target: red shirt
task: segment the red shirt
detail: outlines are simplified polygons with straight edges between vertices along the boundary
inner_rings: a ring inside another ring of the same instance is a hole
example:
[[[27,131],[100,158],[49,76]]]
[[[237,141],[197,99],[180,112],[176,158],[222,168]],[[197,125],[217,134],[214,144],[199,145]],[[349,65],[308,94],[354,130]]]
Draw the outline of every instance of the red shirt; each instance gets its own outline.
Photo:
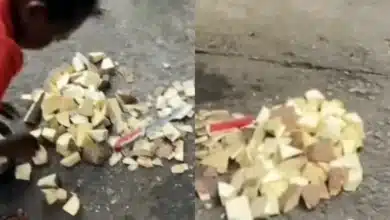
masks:
[[[20,71],[22,67],[23,63],[23,56],[21,48],[17,44],[14,40],[14,30],[11,17],[11,11],[10,2],[13,0],[0,0],[0,101],[3,99],[4,95],[12,80]]]

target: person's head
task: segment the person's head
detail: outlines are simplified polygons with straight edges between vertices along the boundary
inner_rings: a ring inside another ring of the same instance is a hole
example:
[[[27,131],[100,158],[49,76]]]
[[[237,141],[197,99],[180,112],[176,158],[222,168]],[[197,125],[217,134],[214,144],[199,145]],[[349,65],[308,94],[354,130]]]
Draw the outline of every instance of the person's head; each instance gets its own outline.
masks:
[[[9,0],[12,2],[13,20],[15,27],[15,37],[18,44],[22,47],[28,49],[40,49],[48,45],[52,42],[66,39],[72,33],[81,26],[86,19],[91,16],[99,16],[102,12],[99,4],[99,0],[16,0]]]

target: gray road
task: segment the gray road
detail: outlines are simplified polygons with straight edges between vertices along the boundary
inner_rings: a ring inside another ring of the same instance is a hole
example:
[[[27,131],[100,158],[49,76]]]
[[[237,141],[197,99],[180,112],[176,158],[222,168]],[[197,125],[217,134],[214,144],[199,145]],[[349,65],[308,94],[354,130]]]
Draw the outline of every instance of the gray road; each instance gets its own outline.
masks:
[[[382,220],[389,219],[390,211],[390,162],[389,158],[390,118],[390,102],[386,95],[390,90],[389,70],[390,62],[389,47],[390,27],[389,2],[384,0],[358,0],[348,1],[330,0],[326,1],[318,0],[276,0],[272,1],[258,0],[235,1],[231,0],[199,0],[197,4],[196,29],[196,43],[197,47],[207,50],[210,54],[197,54],[196,59],[197,105],[209,108],[227,108],[233,111],[256,114],[263,104],[275,104],[290,96],[302,95],[308,88],[319,88],[330,96],[344,100],[349,109],[358,111],[365,120],[368,134],[365,149],[361,157],[364,167],[364,181],[357,192],[345,194],[322,205],[315,211],[309,212],[299,209],[284,217],[278,217],[274,219],[319,220],[365,220],[369,219]],[[220,208],[207,211],[201,209],[197,211],[196,220],[211,220],[220,219]]]
[[[103,1],[103,7],[108,10],[102,20],[91,20],[67,42],[53,45],[45,51],[37,52],[27,52],[26,67],[21,75],[16,79],[7,95],[7,99],[17,101],[21,93],[28,92],[41,85],[49,70],[70,59],[76,51],[86,52],[91,51],[105,51],[124,65],[132,66],[134,58],[138,65],[135,84],[126,85],[119,79],[115,80],[118,87],[129,88],[141,97],[152,91],[155,86],[164,85],[175,79],[186,79],[193,76],[194,68],[193,50],[194,34],[192,28],[194,4],[189,0],[179,0],[141,1],[137,0],[115,1]],[[80,166],[72,170],[67,170],[57,165],[58,157],[51,166],[35,170],[33,175],[35,180],[41,175],[57,172],[65,182],[65,186],[78,192],[84,205],[82,214],[74,219],[82,219],[91,220],[95,219],[116,220],[133,219],[137,220],[148,219],[194,219],[194,211],[191,172],[180,176],[174,176],[170,174],[169,167],[138,171],[133,173],[129,172],[125,167],[107,168],[96,168],[88,166]],[[8,186],[1,186],[0,203],[0,213],[21,208],[25,209],[29,213],[32,220],[67,219],[73,219],[62,212],[59,207],[49,207],[42,202],[42,196],[35,185],[25,186],[19,184],[15,184]],[[162,65],[163,61],[172,64],[172,69],[168,71],[163,70]],[[26,105],[18,101],[19,108],[26,112]]]

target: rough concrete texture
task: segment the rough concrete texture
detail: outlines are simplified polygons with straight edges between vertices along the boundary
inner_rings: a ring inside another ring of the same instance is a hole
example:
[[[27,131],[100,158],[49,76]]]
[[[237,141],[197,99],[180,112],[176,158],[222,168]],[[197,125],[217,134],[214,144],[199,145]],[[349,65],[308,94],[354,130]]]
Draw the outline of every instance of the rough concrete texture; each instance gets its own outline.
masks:
[[[231,0],[198,0],[196,10],[196,46],[199,52],[196,57],[197,101],[198,107],[217,108],[225,108],[235,111],[256,114],[263,104],[277,103],[290,96],[302,95],[307,89],[318,88],[330,96],[344,100],[349,109],[357,111],[365,119],[368,138],[361,158],[364,166],[364,181],[357,192],[345,193],[339,197],[326,202],[313,212],[307,212],[302,209],[294,211],[286,216],[274,219],[326,220],[365,220],[369,219],[382,220],[389,219],[390,163],[389,156],[390,101],[384,97],[390,91],[389,70],[390,58],[389,54],[390,18],[388,11],[390,3],[384,0],[352,1],[322,0],[276,0],[272,1],[260,0],[235,1]],[[220,219],[221,209],[206,210],[198,208],[196,219]]]
[[[37,52],[26,52],[26,66],[21,75],[16,79],[8,92],[7,99],[15,101],[22,112],[27,112],[27,104],[19,101],[18,97],[23,93],[28,93],[33,89],[41,86],[49,70],[70,59],[76,51],[86,52],[93,51],[105,51],[120,63],[132,67],[134,60],[137,65],[135,73],[136,81],[132,84],[126,84],[118,77],[114,80],[117,87],[129,88],[142,99],[157,86],[167,85],[174,80],[193,78],[194,68],[194,52],[193,48],[194,32],[192,28],[194,4],[189,0],[174,0],[146,1],[133,0],[123,1],[106,1],[102,2],[107,14],[100,20],[90,20],[67,42],[55,44],[43,51]],[[84,219],[88,220],[101,219],[107,220],[180,219],[194,219],[192,180],[191,171],[174,177],[170,172],[168,163],[164,168],[146,169],[140,169],[135,172],[128,171],[126,167],[104,168],[82,165],[70,170],[65,169],[58,165],[58,158],[52,158],[52,166],[35,169],[33,173],[33,180],[29,187],[22,184],[13,184],[0,187],[0,214],[14,211],[18,208],[23,208],[29,215],[31,220],[66,219]],[[52,207],[46,206],[39,190],[35,185],[37,179],[43,175],[57,172],[62,178],[65,188],[75,191],[79,194],[83,207],[81,215],[73,218],[63,212],[60,206]],[[172,66],[170,70],[163,70],[163,62],[169,62]]]

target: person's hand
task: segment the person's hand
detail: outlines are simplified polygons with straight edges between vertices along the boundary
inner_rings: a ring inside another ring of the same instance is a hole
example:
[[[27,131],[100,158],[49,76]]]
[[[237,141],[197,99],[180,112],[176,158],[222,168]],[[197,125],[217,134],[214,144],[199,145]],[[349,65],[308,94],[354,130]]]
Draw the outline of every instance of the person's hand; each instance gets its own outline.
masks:
[[[5,139],[0,140],[0,155],[6,157],[13,158],[28,159],[34,156],[39,149],[40,145],[39,146],[39,142],[35,137],[28,133],[18,133],[20,134],[15,134],[7,136]]]
[[[20,118],[21,116],[20,114],[12,104],[8,102],[1,102],[0,111],[0,115],[1,115],[10,120],[14,120]]]
[[[6,216],[0,217],[1,220],[28,220],[28,218],[26,214],[23,210],[19,209],[15,214],[8,215]]]

